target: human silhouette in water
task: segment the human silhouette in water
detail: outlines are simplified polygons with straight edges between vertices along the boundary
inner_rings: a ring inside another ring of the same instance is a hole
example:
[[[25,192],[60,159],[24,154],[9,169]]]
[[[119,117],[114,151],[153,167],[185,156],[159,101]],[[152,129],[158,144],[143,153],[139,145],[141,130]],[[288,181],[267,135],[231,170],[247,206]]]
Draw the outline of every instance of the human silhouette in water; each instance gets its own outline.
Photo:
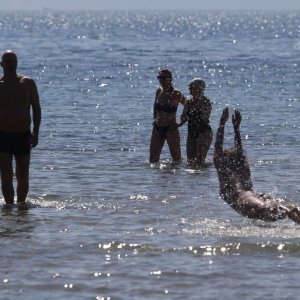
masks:
[[[11,208],[14,203],[14,194],[13,179],[14,175],[13,164],[13,158],[15,161],[15,173],[17,181],[17,202],[20,209],[27,209],[26,199],[29,187],[29,172],[31,148],[36,147],[38,143],[40,122],[41,122],[41,110],[37,88],[34,80],[26,76],[17,73],[17,66],[18,62],[16,53],[10,50],[6,50],[2,55],[1,66],[3,69],[3,75],[0,79],[0,167],[2,192],[7,208]]]
[[[177,89],[174,88],[172,82],[172,72],[168,69],[163,69],[159,71],[157,78],[161,86],[157,89],[153,109],[153,127],[150,145],[150,152],[149,163],[155,163],[159,162],[161,152],[165,142],[167,141],[173,161],[180,161],[181,159],[180,137],[177,123],[176,122],[176,114],[179,103],[183,105],[185,104],[186,100],[182,93]]]
[[[203,165],[205,161],[206,157],[211,145],[213,138],[213,132],[209,122],[210,115],[212,110],[212,106],[211,102],[204,94],[204,92],[206,85],[204,80],[200,78],[195,78],[189,82],[189,88],[192,98],[187,101],[184,106],[184,109],[180,117],[181,121],[178,125],[179,127],[188,121],[188,130],[186,146],[187,156],[188,163],[199,165]]]
[[[214,162],[218,175],[219,180],[220,194],[224,201],[230,205],[235,210],[243,216],[253,219],[258,219],[271,222],[286,218],[287,217],[300,225],[300,208],[294,205],[283,205],[277,200],[266,194],[259,194],[254,191],[251,176],[250,167],[243,149],[240,133],[240,126],[242,118],[240,112],[236,110],[232,116],[232,121],[235,135],[234,140],[234,147],[231,149],[223,150],[224,133],[225,125],[228,120],[229,116],[228,108],[225,108],[220,119],[220,124],[217,132],[215,145],[214,158]]]

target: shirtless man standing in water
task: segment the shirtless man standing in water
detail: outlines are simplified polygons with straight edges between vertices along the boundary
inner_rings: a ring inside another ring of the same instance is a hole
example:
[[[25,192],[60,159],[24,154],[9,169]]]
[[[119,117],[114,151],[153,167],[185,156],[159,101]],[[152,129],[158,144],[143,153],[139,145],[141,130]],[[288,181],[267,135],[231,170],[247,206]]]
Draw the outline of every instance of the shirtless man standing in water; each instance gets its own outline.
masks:
[[[25,203],[29,188],[29,176],[30,154],[31,147],[37,146],[41,119],[41,110],[37,88],[35,82],[30,78],[17,73],[17,56],[14,52],[7,50],[2,54],[1,66],[3,69],[3,75],[0,79],[0,166],[2,193],[6,204],[5,207],[10,208],[14,202],[14,195],[13,178],[14,174],[13,167],[13,157],[15,160],[16,165],[17,193],[17,201],[19,208],[26,209],[27,205]],[[31,109],[32,111],[33,129],[31,133]]]
[[[215,145],[214,162],[218,174],[220,189],[220,194],[224,201],[230,205],[235,210],[242,215],[249,218],[262,220],[271,222],[288,217],[296,223],[300,225],[300,209],[293,205],[283,205],[278,201],[274,199],[269,195],[263,194],[258,194],[254,191],[251,176],[250,167],[248,163],[247,158],[243,150],[240,132],[240,125],[242,118],[239,111],[235,111],[232,117],[232,121],[235,135],[235,144],[233,148],[228,150],[223,150],[224,132],[225,124],[229,117],[228,108],[225,108],[220,119],[220,124],[217,133]]]

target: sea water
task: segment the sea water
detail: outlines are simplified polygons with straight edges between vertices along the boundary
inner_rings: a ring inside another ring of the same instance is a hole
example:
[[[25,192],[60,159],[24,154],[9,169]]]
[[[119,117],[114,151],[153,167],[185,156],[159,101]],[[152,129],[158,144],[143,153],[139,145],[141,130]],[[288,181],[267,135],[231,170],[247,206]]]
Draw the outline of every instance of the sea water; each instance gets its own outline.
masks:
[[[209,152],[205,169],[187,166],[185,149],[187,126],[180,127],[183,161],[178,164],[172,163],[167,145],[163,148],[160,164],[148,164],[154,98],[158,83],[156,77],[159,68],[171,68],[175,86],[188,98],[188,82],[195,77],[203,77],[207,83],[206,95],[212,102],[211,125],[215,134],[223,108],[240,109],[243,118],[241,129],[243,142],[250,161],[254,185],[257,190],[299,205],[299,157],[300,13],[296,12],[146,11],[72,11],[42,11],[33,12],[0,12],[1,49],[15,50],[19,59],[19,71],[37,81],[43,113],[39,145],[32,152],[30,175],[29,211],[0,211],[0,299],[285,299],[299,299],[300,253],[300,227],[288,220],[272,223],[250,220],[239,215],[219,198],[217,174],[212,163],[213,143]],[[226,128],[225,147],[233,145],[232,127],[230,119]],[[182,109],[181,105],[178,110],[178,121]]]

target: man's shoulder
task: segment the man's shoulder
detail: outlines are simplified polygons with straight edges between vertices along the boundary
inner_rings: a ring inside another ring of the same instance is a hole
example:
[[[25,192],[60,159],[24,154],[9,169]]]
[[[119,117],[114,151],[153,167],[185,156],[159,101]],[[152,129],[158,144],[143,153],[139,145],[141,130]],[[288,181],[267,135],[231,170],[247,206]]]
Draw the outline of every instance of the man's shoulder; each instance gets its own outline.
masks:
[[[205,96],[203,98],[205,103],[211,105],[211,100]]]
[[[18,74],[19,81],[20,83],[32,88],[33,87],[36,85],[34,80],[30,77],[22,74]]]
[[[220,170],[218,171],[225,171],[226,173],[227,168],[224,164],[224,160],[223,151],[218,151],[215,149],[213,156],[213,160],[215,167],[216,167]]]
[[[17,75],[21,83],[22,82],[34,82],[34,80],[30,77],[26,75],[20,74]]]

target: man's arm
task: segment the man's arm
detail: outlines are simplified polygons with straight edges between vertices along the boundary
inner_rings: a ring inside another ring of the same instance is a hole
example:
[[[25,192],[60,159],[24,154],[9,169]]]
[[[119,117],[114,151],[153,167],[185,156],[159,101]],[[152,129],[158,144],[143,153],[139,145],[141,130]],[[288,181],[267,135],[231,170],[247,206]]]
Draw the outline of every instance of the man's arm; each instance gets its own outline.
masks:
[[[228,109],[229,108],[225,108],[220,119],[220,124],[218,129],[217,132],[215,146],[215,156],[218,156],[222,154],[223,153],[223,149],[224,135],[225,123],[227,122],[229,114]]]
[[[235,147],[238,151],[242,152],[243,150],[242,146],[242,142],[240,132],[240,126],[242,118],[240,113],[237,109],[232,116],[232,121],[234,129],[235,137]]]
[[[32,147],[36,147],[38,143],[39,134],[39,130],[41,121],[41,108],[40,104],[38,91],[36,85],[34,81],[32,79],[31,84],[31,97],[32,115],[33,125],[32,138],[32,142],[31,140]]]

